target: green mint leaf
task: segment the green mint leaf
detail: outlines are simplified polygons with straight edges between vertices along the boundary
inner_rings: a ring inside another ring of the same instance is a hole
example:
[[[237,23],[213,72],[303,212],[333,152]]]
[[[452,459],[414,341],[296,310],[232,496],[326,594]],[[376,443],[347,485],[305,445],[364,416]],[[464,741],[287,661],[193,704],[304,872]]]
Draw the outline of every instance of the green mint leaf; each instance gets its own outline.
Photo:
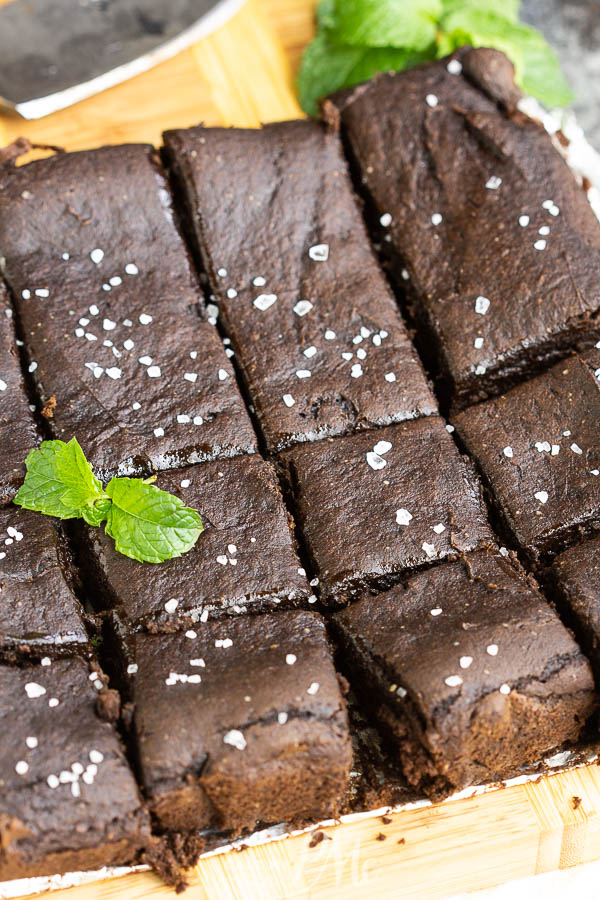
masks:
[[[66,504],[63,500],[69,489],[63,480],[58,470],[57,459],[67,445],[62,440],[43,441],[39,448],[30,451],[25,462],[27,471],[25,479],[14,500],[15,504],[25,508],[62,519],[76,518],[80,516],[79,507]]]
[[[107,518],[111,505],[111,500],[106,498],[96,500],[93,504],[82,507],[81,511],[81,515],[88,525],[94,526],[98,526]]]
[[[483,11],[486,13],[494,13],[503,18],[513,23],[519,23],[520,0],[485,0],[484,4],[481,0],[442,0],[442,19],[440,24],[443,28],[444,17],[454,12],[472,10]]]
[[[572,95],[555,54],[541,34],[531,27],[513,22],[493,11],[461,7],[441,18],[441,32],[438,36],[438,56],[443,56],[466,44],[476,47],[490,47],[504,52],[515,66],[515,81],[525,92],[529,93],[548,106],[565,105],[571,101]]]
[[[442,0],[336,0],[333,29],[335,40],[345,44],[375,47],[394,47],[419,51],[424,51],[436,40],[437,22],[442,11]]]
[[[533,96],[548,107],[567,106],[573,101],[574,95],[562,71],[559,60],[554,51],[547,43],[541,34],[533,31],[529,40],[525,42],[522,48],[523,58],[523,70],[518,82],[524,92]]]
[[[426,52],[420,53],[410,50],[403,50],[393,47],[374,48],[350,46],[334,42],[327,31],[322,31],[305,50],[298,78],[298,84],[301,106],[308,115],[318,116],[318,100],[340,89],[353,86],[367,80],[380,71],[395,71],[414,66],[429,59],[435,58],[435,46],[431,45]]]
[[[76,438],[73,438],[56,453],[56,467],[59,478],[67,488],[61,499],[62,503],[73,509],[79,509],[90,504],[103,497],[103,488],[101,483],[95,476]]]
[[[316,14],[317,24],[319,28],[333,28],[335,25],[335,8],[336,0],[321,0],[317,7]]]
[[[203,530],[201,518],[195,510],[185,507],[180,499],[140,479],[122,478],[112,478],[106,488],[106,495],[113,501],[107,513],[106,531],[115,541],[116,550],[136,561],[158,563],[180,556],[192,548]]]

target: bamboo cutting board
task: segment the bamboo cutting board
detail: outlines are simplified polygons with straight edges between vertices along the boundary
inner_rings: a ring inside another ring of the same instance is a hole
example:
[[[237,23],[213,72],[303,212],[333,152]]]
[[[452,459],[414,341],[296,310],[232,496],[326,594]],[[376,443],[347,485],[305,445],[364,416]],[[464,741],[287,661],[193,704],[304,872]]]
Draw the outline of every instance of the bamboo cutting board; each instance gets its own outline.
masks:
[[[330,838],[310,847],[311,835],[306,833],[268,844],[202,859],[190,876],[186,900],[310,900],[340,900],[359,890],[369,898],[437,899],[539,873],[561,869],[600,858],[600,770],[593,765],[477,796],[395,813],[387,824],[378,817],[357,819],[324,829]],[[70,151],[132,140],[159,144],[162,130],[194,124],[251,126],[301,115],[294,89],[294,77],[302,49],[313,33],[313,0],[250,0],[225,27],[156,69],[75,106],[35,123],[0,115],[0,147],[23,135],[33,142],[63,146]],[[152,873],[139,873],[55,892],[52,900],[172,899],[174,894]]]

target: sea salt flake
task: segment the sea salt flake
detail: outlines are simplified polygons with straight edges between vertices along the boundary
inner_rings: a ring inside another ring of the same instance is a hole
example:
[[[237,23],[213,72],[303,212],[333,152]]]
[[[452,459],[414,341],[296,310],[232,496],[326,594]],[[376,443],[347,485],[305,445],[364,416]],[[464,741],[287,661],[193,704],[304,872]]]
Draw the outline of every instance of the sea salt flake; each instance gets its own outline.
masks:
[[[445,530],[445,526],[441,523],[439,523],[434,526],[433,527],[433,531],[438,535],[444,532]]]
[[[293,308],[294,313],[299,316],[302,317],[309,313],[313,306],[312,302],[305,300],[299,300]]]
[[[375,452],[370,451],[366,453],[366,459],[368,464],[372,469],[377,470],[383,469],[387,464],[385,459]]]
[[[462,669],[466,669],[470,667],[473,661],[473,657],[469,656],[462,656],[459,661],[459,664]]]
[[[428,558],[433,558],[436,554],[435,547],[433,544],[426,542],[422,543],[422,548],[426,554]]]
[[[571,451],[576,454],[578,455],[582,455],[583,454],[583,450],[581,449],[577,443],[572,443],[570,446]]]
[[[152,378],[156,378],[160,377],[162,373],[160,367],[156,365],[152,365],[148,367],[147,372],[148,377]]]
[[[485,315],[490,307],[490,300],[486,297],[481,295],[476,298],[475,305],[475,312],[480,315]]]
[[[178,600],[175,598],[170,598],[164,605],[166,612],[170,614],[174,613],[177,608],[179,604]]]
[[[149,314],[145,313],[141,313],[143,314],[140,314],[139,319],[140,324],[144,325],[148,325],[153,322],[153,317]]]
[[[495,176],[491,176],[486,183],[486,188],[492,190],[497,190],[501,186],[502,182],[502,178]]]
[[[462,66],[461,62],[457,59],[451,59],[448,63],[446,68],[449,73],[455,75],[459,75],[462,71]]]
[[[435,108],[438,104],[438,98],[435,94],[431,93],[426,96],[425,100],[427,104],[430,108]]]
[[[497,644],[491,644],[486,647],[486,653],[491,656],[497,656],[498,654],[499,649]]]
[[[527,227],[530,223],[530,217],[527,215],[521,215],[518,221],[520,226],[523,227]]]
[[[258,310],[265,311],[271,307],[277,300],[277,294],[261,294],[253,300],[253,304]]]
[[[247,744],[246,740],[242,732],[236,729],[232,729],[225,734],[223,738],[223,743],[230,745],[239,750],[242,751],[246,748]]]
[[[99,265],[104,258],[104,252],[101,248],[96,248],[91,251],[90,256],[91,259],[94,264]]]
[[[385,378],[386,382],[390,383],[394,383],[397,379],[395,373],[391,372],[385,374],[384,378]]]
[[[384,455],[389,452],[392,448],[392,443],[384,440],[379,440],[375,445],[373,449],[375,453],[380,455]]]
[[[548,500],[549,495],[546,491],[542,490],[543,491],[539,491],[534,494],[535,498],[543,504],[545,504]]]
[[[446,685],[450,687],[457,687],[463,684],[463,680],[460,676],[456,675],[451,675],[444,679]]]
[[[46,688],[39,684],[35,682],[29,682],[25,684],[25,691],[29,699],[35,699],[40,697],[46,694]]]
[[[283,395],[282,399],[285,405],[289,408],[293,407],[295,403],[295,401],[292,395],[288,393]]]
[[[392,215],[389,213],[385,213],[381,215],[379,220],[382,227],[389,227],[392,222]]]
[[[431,221],[434,226],[437,226],[441,224],[443,220],[443,215],[437,212],[431,215]]]
[[[329,257],[329,251],[330,249],[328,244],[324,243],[311,246],[308,252],[310,258],[314,261],[327,261]]]
[[[318,691],[320,686],[318,682],[313,682],[307,690],[307,693],[311,695],[315,695]]]
[[[297,656],[295,654],[289,653],[285,656],[285,660],[286,664],[291,665],[295,664],[297,660]]]
[[[505,457],[509,458],[513,458],[514,454],[513,450],[511,446],[507,446],[503,449],[503,453]]]
[[[413,518],[413,516],[407,509],[401,508],[396,511],[396,524],[403,526],[408,526],[410,522]]]

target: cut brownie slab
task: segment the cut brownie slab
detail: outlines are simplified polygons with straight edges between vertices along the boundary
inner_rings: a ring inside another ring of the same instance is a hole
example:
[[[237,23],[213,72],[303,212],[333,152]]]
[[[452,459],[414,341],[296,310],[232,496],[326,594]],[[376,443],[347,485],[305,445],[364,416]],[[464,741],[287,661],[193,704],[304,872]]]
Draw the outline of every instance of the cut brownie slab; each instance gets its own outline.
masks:
[[[566,615],[573,620],[573,625],[582,644],[591,659],[598,679],[600,674],[600,535],[588,541],[573,547],[560,554],[553,562],[552,573],[558,587]]]
[[[454,420],[460,436],[477,461],[489,485],[506,524],[532,561],[564,548],[576,537],[600,526],[600,383],[591,364],[600,354],[594,350],[582,357],[572,357],[556,365],[543,375],[514,388],[506,394],[463,412]]]
[[[299,520],[319,577],[321,596],[329,603],[340,602],[372,587],[389,587],[405,571],[448,557],[453,557],[494,540],[487,522],[479,484],[467,461],[460,456],[440,417],[430,417],[370,432],[296,447],[282,454],[296,498]]]
[[[76,648],[89,649],[87,634],[82,619],[82,610],[67,581],[63,569],[67,564],[64,547],[52,520],[44,516],[14,507],[0,512],[0,652],[11,656],[13,652],[30,651],[48,654],[71,652]]]
[[[365,599],[332,617],[343,645],[347,667],[374,717],[384,727],[408,781],[435,797],[478,783],[487,783],[518,772],[519,768],[565,742],[575,740],[594,707],[594,685],[589,663],[560,619],[514,561],[481,551],[455,563],[438,566],[412,577],[404,588],[399,586],[379,597]]]
[[[353,192],[338,138],[315,122],[293,121],[252,130],[197,128],[166,133],[167,154],[183,189],[191,225],[246,383],[269,446],[276,451],[291,444],[435,413],[437,408],[390,290],[374,258]]]
[[[528,372],[539,369],[575,345],[588,345],[600,337],[600,227],[583,192],[542,126],[515,110],[520,94],[514,86],[512,64],[496,50],[462,50],[455,57],[394,75],[384,75],[335,99],[344,129],[363,181],[384,227],[398,285],[408,285],[414,313],[435,346],[455,403],[462,406],[505,388]]]
[[[295,821],[334,815],[346,785],[352,758],[346,711],[321,617],[309,612],[276,613],[207,623],[184,634],[156,635],[137,633],[127,643],[134,737],[144,786],[153,813],[162,827],[179,831],[211,826],[236,832],[260,822]]]
[[[2,448],[2,457],[0,463],[0,505],[9,502],[16,493],[25,476],[25,459],[29,450],[38,443],[38,437],[32,417],[24,387],[13,325],[13,312],[6,289],[0,281],[0,441]]]
[[[54,874],[133,862],[149,836],[148,822],[136,784],[112,725],[100,719],[96,711],[98,691],[89,676],[102,687],[102,683],[81,659],[63,659],[46,666],[9,667],[0,665],[0,725],[3,735],[0,748],[0,880]]]
[[[311,598],[306,577],[297,556],[292,522],[285,509],[273,467],[255,455],[208,463],[174,472],[159,473],[157,486],[181,497],[185,504],[199,510],[206,528],[194,548],[182,558],[168,561],[160,565],[141,564],[115,551],[113,541],[99,529],[87,529],[89,555],[98,585],[99,603],[104,607],[112,607],[129,626],[173,631],[217,613],[259,610],[277,605],[295,606],[308,603]]]
[[[145,146],[131,145],[72,154],[61,154],[17,168],[8,165],[0,169],[0,242],[5,260],[5,273],[16,302],[30,361],[29,367],[44,402],[54,397],[53,417],[47,421],[54,437],[67,440],[76,435],[91,461],[104,476],[146,469],[175,467],[210,458],[255,450],[255,437],[236,385],[234,375],[215,329],[203,320],[198,291],[183,243],[173,221],[170,196],[154,150]]]

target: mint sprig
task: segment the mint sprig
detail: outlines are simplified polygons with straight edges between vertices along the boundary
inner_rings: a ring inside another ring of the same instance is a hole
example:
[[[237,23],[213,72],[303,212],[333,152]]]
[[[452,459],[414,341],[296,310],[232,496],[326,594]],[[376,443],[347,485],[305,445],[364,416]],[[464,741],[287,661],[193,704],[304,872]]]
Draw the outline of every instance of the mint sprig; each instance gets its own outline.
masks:
[[[117,551],[137,561],[157,563],[180,556],[192,548],[204,529],[199,512],[185,506],[180,498],[158,488],[153,483],[154,477],[147,480],[123,477],[113,477],[105,489],[94,473],[77,440],[73,438],[68,443],[58,440],[44,441],[38,449],[31,450],[26,459],[26,477],[14,500],[20,507],[63,519],[83,518],[89,525],[98,526],[105,521],[105,531],[114,539]]]
[[[318,101],[328,94],[340,89],[353,86],[381,71],[397,71],[445,56],[461,46],[490,47],[503,51],[513,62],[516,82],[522,89],[549,107],[567,105],[572,99],[572,94],[562,72],[556,54],[537,30],[519,22],[520,0],[321,0],[317,10],[317,36],[305,50],[298,78],[298,86],[302,108],[311,115],[318,115]]]

